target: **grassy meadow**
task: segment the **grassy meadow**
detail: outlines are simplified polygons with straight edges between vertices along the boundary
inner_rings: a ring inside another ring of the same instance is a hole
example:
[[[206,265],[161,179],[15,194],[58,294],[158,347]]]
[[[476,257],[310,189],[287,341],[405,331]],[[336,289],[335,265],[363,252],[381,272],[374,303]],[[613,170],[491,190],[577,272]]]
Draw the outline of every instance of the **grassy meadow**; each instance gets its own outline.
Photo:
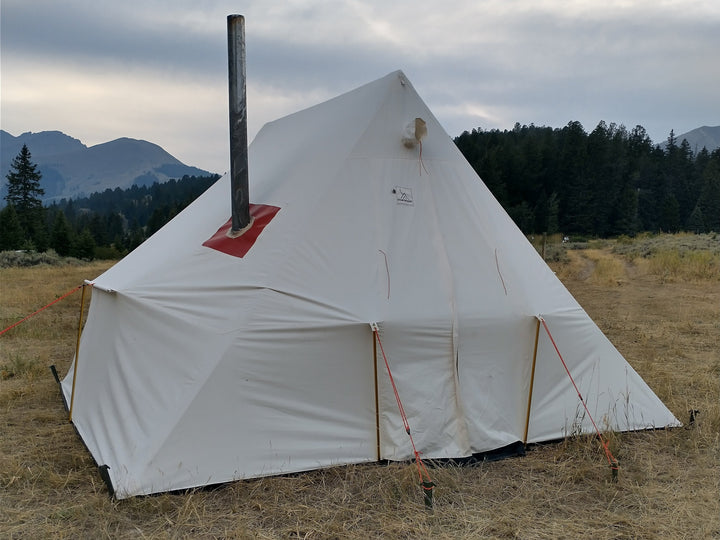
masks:
[[[720,538],[720,235],[647,235],[638,237],[562,244],[551,238],[546,253],[549,264],[599,326],[685,427],[647,432],[606,434],[620,463],[619,482],[613,483],[603,452],[594,438],[582,437],[529,448],[526,456],[469,467],[444,466],[430,469],[436,485],[434,513],[425,510],[414,464],[347,466],[287,476],[235,482],[215,488],[112,501],[87,450],[67,420],[59,390],[48,368],[53,363],[64,377],[74,353],[80,304],[79,291],[0,337],[0,538],[338,538],[456,538],[541,539]],[[105,261],[19,266],[4,266],[0,253],[0,331],[106,269],[113,263]],[[687,425],[690,409],[700,411],[694,426]]]

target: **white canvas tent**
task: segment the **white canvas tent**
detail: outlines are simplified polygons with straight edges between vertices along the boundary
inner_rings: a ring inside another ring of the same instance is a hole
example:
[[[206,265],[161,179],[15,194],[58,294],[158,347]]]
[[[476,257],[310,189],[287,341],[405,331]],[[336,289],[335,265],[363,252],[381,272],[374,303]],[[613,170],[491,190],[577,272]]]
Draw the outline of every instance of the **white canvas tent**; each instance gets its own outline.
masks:
[[[611,344],[537,254],[472,169],[401,71],[395,72],[337,98],[270,123],[261,130],[249,148],[250,193],[256,222],[237,245],[222,235],[231,208],[227,175],[140,247],[95,280],[92,303],[80,345],[73,397],[73,366],[61,384],[65,399],[74,402],[72,421],[98,464],[104,466],[118,498],[242,479],[381,459],[404,460],[413,457],[382,359],[375,351],[371,322],[376,324],[419,451],[427,458],[464,457],[523,441],[538,317],[545,319],[596,422],[619,431],[678,425],[677,420]],[[546,441],[593,428],[545,331],[539,334],[528,442]]]

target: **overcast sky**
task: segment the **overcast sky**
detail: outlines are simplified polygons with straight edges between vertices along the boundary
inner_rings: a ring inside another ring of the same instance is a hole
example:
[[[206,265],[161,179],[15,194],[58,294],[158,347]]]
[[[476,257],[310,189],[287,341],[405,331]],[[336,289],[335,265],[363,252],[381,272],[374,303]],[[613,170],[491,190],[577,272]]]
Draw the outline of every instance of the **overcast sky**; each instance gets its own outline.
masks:
[[[283,1],[167,0],[110,1],[100,0],[0,0],[0,127],[16,136],[27,131],[60,130],[90,146],[125,136],[155,142],[186,164],[221,173],[229,169],[226,15],[237,12],[246,16],[247,72],[249,139],[253,137],[264,123],[325,100],[401,68],[451,136],[477,128],[511,129],[515,123],[561,127],[576,119],[590,132],[602,120],[632,127],[643,125],[654,142],[664,142],[672,128],[677,135],[703,125],[720,125],[720,0],[473,0],[435,1],[287,0]]]

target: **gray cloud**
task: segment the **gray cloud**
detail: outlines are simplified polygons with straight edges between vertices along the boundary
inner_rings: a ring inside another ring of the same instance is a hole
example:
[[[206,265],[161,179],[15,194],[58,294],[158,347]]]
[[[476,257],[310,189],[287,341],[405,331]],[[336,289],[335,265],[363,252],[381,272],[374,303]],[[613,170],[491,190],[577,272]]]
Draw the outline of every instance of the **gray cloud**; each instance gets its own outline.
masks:
[[[720,65],[714,57],[720,46],[720,7],[700,1],[626,2],[621,0],[564,2],[558,0],[458,1],[451,6],[427,0],[389,4],[381,1],[333,1],[243,2],[220,0],[199,3],[189,0],[112,3],[92,1],[2,0],[2,129],[21,131],[42,123],[32,112],[43,110],[45,121],[68,122],[61,109],[75,106],[71,92],[97,102],[74,112],[79,127],[84,110],[114,111],[104,124],[109,139],[111,126],[126,129],[126,119],[135,118],[139,134],[165,147],[182,149],[181,160],[216,171],[223,167],[199,160],[217,161],[226,144],[226,52],[225,15],[232,12],[244,13],[247,19],[248,87],[255,104],[249,115],[252,122],[262,123],[352,88],[399,68],[404,70],[451,135],[477,127],[509,129],[516,122],[560,126],[577,119],[590,131],[600,120],[644,127],[658,143],[674,128],[677,134],[695,127],[720,123],[717,90],[720,86]],[[52,89],[28,91],[16,86],[47,70],[53,74]],[[104,135],[90,129],[97,119],[88,116],[84,130],[100,143]],[[32,106],[34,96],[58,107]],[[76,136],[68,126],[43,124],[46,129],[62,129]],[[201,141],[192,140],[197,132],[205,134]],[[103,90],[110,83],[123,89]]]
[[[60,2],[46,1],[20,2],[12,1],[3,3],[2,33],[3,55],[17,55],[32,60],[54,60],[92,67],[102,65],[112,69],[131,64],[161,71],[178,69],[201,74],[216,71],[224,66],[223,56],[226,52],[226,45],[222,35],[224,20],[219,21],[217,34],[187,28],[168,17],[163,21],[144,12],[126,8],[136,3],[122,3],[111,8],[104,2]]]

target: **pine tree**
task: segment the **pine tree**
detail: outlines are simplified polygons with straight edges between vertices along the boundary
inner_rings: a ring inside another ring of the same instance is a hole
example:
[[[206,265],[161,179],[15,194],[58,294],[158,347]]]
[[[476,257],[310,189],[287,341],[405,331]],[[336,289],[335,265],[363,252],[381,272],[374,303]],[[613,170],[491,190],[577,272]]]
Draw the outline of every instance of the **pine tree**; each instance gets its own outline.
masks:
[[[84,228],[80,234],[76,238],[71,251],[71,254],[77,258],[89,260],[93,260],[96,246],[93,236],[88,228]]]
[[[10,204],[0,211],[0,251],[7,250],[16,250],[22,248],[25,240],[25,236],[21,225],[18,219],[14,206]]]
[[[59,256],[66,256],[70,255],[72,247],[72,232],[63,212],[61,211],[57,211],[55,220],[53,224],[50,244]]]
[[[8,191],[5,197],[7,203],[14,206],[22,225],[27,229],[29,224],[33,222],[42,206],[40,198],[44,194],[44,190],[40,187],[41,174],[37,169],[37,165],[31,162],[31,153],[24,144],[19,154],[12,160],[10,172],[6,176],[8,183]]]
[[[695,233],[705,233],[705,220],[700,206],[697,204],[689,218],[687,226],[688,230]]]
[[[41,174],[37,169],[37,165],[31,162],[31,153],[24,144],[19,154],[12,160],[10,172],[6,176],[8,183],[7,194],[5,198],[8,204],[14,207],[21,226],[27,239],[32,241],[40,250],[47,245],[47,238],[43,216],[43,210],[41,198],[45,191],[40,186]]]
[[[559,223],[558,219],[559,211],[559,199],[557,193],[553,192],[548,199],[548,203],[547,204],[548,208],[547,223],[546,232],[549,234],[556,234],[559,230]]]
[[[678,232],[680,229],[680,221],[679,204],[675,196],[671,194],[666,196],[661,205],[660,224],[661,230],[665,232]]]
[[[703,173],[704,183],[697,205],[702,212],[705,224],[705,228],[709,231],[720,232],[720,167],[716,161],[712,161],[708,165]],[[716,150],[713,154],[715,156],[717,152],[720,158],[720,150]]]

